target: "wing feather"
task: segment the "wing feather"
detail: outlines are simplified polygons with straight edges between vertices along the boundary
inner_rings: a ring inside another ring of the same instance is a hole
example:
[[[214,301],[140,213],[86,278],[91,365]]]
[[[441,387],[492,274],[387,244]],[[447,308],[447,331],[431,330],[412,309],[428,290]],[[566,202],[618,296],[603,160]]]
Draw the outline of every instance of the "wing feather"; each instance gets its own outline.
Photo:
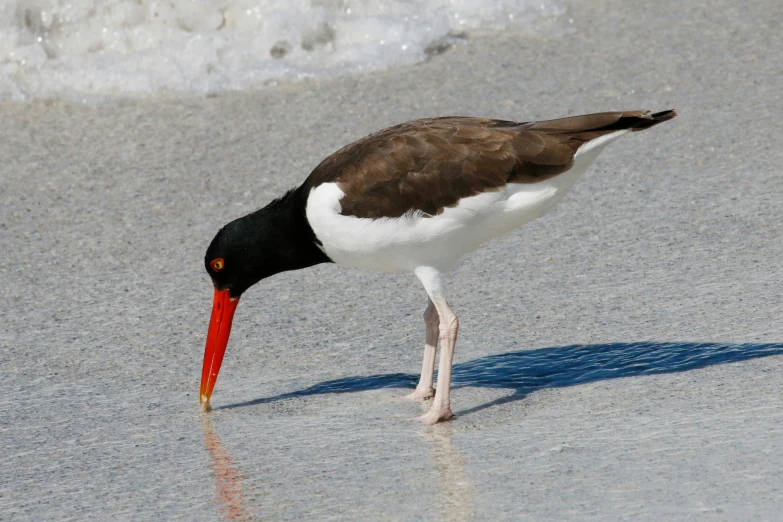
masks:
[[[323,183],[336,182],[346,194],[341,201],[342,214],[365,218],[399,217],[417,211],[429,215],[438,215],[445,208],[456,205],[460,199],[489,191],[500,190],[509,183],[536,183],[556,176],[572,168],[575,154],[582,144],[608,133],[627,128],[639,130],[674,117],[673,111],[652,114],[647,111],[632,111],[593,114],[547,121],[521,123],[481,118],[449,117],[411,121],[377,132],[340,149],[317,166],[305,182],[304,188],[311,189]]]

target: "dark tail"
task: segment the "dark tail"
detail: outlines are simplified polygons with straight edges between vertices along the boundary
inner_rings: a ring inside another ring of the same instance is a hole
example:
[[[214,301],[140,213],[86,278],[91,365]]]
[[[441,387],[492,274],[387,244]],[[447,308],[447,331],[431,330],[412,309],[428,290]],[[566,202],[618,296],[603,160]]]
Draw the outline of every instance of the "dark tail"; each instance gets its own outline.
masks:
[[[645,110],[596,113],[551,120],[534,122],[525,124],[527,129],[542,131],[554,134],[571,134],[575,136],[584,135],[586,140],[592,139],[601,135],[618,130],[630,129],[635,131],[642,130],[676,117],[676,111],[670,110],[655,113]]]
[[[637,131],[646,129],[658,124],[672,119],[677,116],[676,110],[668,110],[650,114],[649,112],[638,117],[639,124],[633,126],[633,131]]]

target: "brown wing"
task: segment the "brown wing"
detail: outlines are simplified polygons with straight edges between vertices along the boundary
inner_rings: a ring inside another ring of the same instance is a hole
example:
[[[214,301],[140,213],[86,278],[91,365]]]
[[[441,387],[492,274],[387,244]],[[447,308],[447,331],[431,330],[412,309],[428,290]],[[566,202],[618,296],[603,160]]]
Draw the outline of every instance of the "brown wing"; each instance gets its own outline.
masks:
[[[437,215],[463,198],[489,191],[499,190],[509,183],[535,183],[565,172],[573,165],[575,154],[581,144],[613,131],[628,128],[645,128],[670,118],[661,113],[653,115],[645,111],[594,114],[548,121],[525,123],[466,117],[448,117],[413,121],[383,130],[359,140],[337,151],[317,166],[305,182],[305,188],[310,189],[327,182],[337,182],[346,195],[341,201],[342,214],[366,218],[399,217],[410,211],[420,211],[429,215]]]

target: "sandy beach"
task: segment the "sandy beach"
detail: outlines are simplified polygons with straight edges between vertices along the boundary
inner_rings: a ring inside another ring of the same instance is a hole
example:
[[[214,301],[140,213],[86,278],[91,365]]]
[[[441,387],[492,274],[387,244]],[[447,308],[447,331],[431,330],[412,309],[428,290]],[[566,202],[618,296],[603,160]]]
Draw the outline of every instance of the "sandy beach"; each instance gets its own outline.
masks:
[[[93,108],[52,101],[0,104],[0,296],[1,300],[0,519],[20,520],[775,520],[783,510],[783,93],[783,5],[779,2],[573,0],[555,32],[481,34],[424,64],[380,73],[207,98],[124,101]],[[410,421],[423,407],[394,400],[416,383],[423,349],[425,295],[415,276],[366,273],[329,264],[282,274],[259,284],[243,296],[210,414],[199,413],[198,386],[213,289],[203,267],[203,253],[218,228],[299,184],[323,157],[353,140],[394,123],[425,116],[472,115],[527,121],[598,111],[671,108],[679,111],[678,119],[613,144],[559,206],[542,218],[478,250],[450,275],[451,302],[462,323],[455,358],[454,421],[428,428]]]

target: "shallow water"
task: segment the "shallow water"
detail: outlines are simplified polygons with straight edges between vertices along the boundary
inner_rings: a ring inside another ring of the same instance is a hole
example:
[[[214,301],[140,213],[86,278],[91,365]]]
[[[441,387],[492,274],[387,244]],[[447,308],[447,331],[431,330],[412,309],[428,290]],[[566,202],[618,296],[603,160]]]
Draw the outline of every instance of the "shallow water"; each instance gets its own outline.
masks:
[[[94,101],[113,96],[144,97],[177,94],[201,96],[311,78],[326,78],[418,63],[465,39],[472,30],[513,28],[525,31],[545,30],[549,20],[565,11],[561,0],[431,0],[412,2],[404,0],[161,0],[138,2],[130,0],[46,0],[24,1],[5,0],[0,3],[0,99],[63,98],[80,101]]]

